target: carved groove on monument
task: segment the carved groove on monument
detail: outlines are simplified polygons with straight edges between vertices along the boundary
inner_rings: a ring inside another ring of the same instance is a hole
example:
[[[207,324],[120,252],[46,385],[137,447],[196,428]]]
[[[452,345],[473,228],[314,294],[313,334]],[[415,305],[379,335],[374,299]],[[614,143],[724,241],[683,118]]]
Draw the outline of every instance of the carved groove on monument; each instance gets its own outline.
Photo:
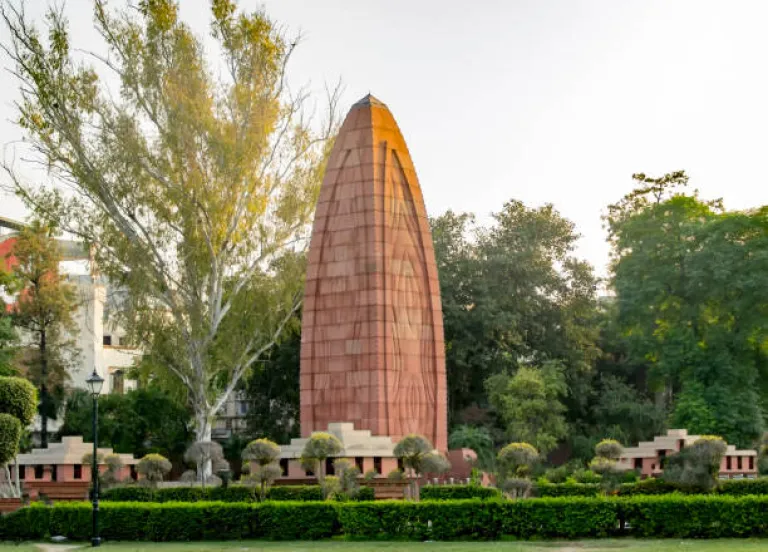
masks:
[[[391,303],[394,352],[394,379],[392,403],[403,405],[410,416],[401,416],[397,419],[390,418],[389,434],[417,433],[419,428],[428,427],[435,423],[436,409],[430,412],[429,405],[435,404],[436,372],[433,337],[425,334],[427,328],[432,328],[432,304],[428,278],[425,269],[418,274],[414,273],[414,267],[426,267],[423,242],[419,231],[411,184],[408,180],[396,150],[392,148],[391,193],[390,209],[384,211],[392,217],[385,225],[389,232],[396,232],[406,241],[402,242],[397,238],[386,241],[391,244],[392,250],[384,255],[399,267],[387,272],[393,294]],[[417,364],[412,353],[411,343],[418,347]],[[395,422],[399,422],[400,427],[391,427]],[[418,320],[413,319],[415,312]]]
[[[319,262],[321,264],[326,261],[325,255],[333,238],[333,233],[327,231],[330,223],[333,219],[333,214],[329,212],[320,229],[320,234],[323,238],[320,249]],[[322,393],[331,387],[330,375],[326,369],[321,375],[315,372],[311,373],[312,389]],[[329,205],[338,205],[336,198],[341,171],[339,171],[332,183]],[[322,355],[318,360],[317,351],[317,344],[313,342],[311,345],[311,357],[313,362],[322,361],[326,360],[327,355]],[[351,150],[347,150],[344,155],[341,167],[345,166],[350,156]],[[312,420],[316,419],[315,404],[314,400],[312,406]]]
[[[383,161],[381,165],[381,174],[380,179],[381,193],[377,194],[377,198],[381,200],[381,210],[382,216],[385,216],[386,210],[386,185],[387,169],[388,165],[386,161],[388,149],[388,142],[384,139],[380,145],[380,159]],[[386,277],[383,282],[383,302],[381,306],[381,319],[386,326],[387,316],[387,306],[392,298],[388,297],[391,292]],[[390,354],[385,350],[385,368],[383,376],[384,380],[383,384],[385,399],[389,399],[390,379],[389,360],[386,355]],[[384,419],[387,420],[387,435],[394,435],[391,426],[393,417],[390,410],[391,400],[384,400]],[[382,271],[386,275],[389,269],[389,260],[386,249],[382,249]],[[382,241],[387,244],[386,227],[386,221],[382,222]],[[386,336],[386,328],[384,333]]]

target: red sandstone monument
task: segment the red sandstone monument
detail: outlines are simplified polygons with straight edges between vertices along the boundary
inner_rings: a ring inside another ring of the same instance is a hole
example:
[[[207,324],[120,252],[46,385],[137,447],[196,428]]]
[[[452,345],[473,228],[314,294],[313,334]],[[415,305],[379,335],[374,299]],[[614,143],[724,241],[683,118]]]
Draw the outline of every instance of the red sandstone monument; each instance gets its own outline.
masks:
[[[370,430],[372,435],[389,436],[395,442],[408,433],[419,433],[429,438],[438,450],[447,451],[447,397],[442,313],[434,251],[420,186],[405,141],[387,106],[369,94],[351,108],[344,122],[328,162],[319,197],[312,234],[303,311],[301,357],[301,431],[305,438],[315,431],[325,431],[331,423],[353,423],[356,430]]]

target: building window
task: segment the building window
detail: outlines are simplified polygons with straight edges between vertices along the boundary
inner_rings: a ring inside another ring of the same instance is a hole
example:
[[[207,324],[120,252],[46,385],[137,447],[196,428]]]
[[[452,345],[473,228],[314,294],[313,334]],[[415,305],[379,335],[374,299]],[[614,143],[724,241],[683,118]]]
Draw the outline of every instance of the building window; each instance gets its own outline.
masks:
[[[402,458],[398,458],[397,461],[397,469],[401,471],[404,471],[404,465],[403,460]]]
[[[35,479],[42,479],[43,477],[44,469],[43,465],[35,465],[34,468],[34,475]]]
[[[326,475],[335,475],[334,463],[334,459],[332,458],[326,458],[325,463],[325,471]]]
[[[748,462],[749,470],[754,470],[754,457],[750,456],[749,458],[748,456]]]
[[[20,465],[19,467],[18,465],[19,474],[19,478],[20,480],[24,480],[26,477],[26,466],[22,465]]]
[[[683,450],[685,447],[685,441],[686,440],[682,439],[680,440],[679,441],[679,450]]]
[[[382,473],[382,458],[380,457],[374,457],[374,471],[379,475],[383,474]]]
[[[642,469],[642,458],[635,458],[634,461],[634,468],[637,469]]]
[[[651,464],[651,470],[655,470],[656,466],[655,462],[654,464]]]
[[[112,394],[124,395],[124,374],[123,370],[117,370],[112,373]]]
[[[103,335],[103,345],[106,346],[111,346],[112,344],[112,336],[110,335]]]
[[[238,401],[237,406],[238,414],[239,416],[243,416],[247,415],[248,411],[248,403],[245,401]]]
[[[74,473],[73,475],[74,479],[78,479],[78,480],[82,479],[82,465],[80,464],[75,464],[74,467]]]
[[[56,482],[58,479],[57,474],[58,476],[58,466],[54,464],[54,465],[51,466],[51,481],[52,481]]]
[[[737,468],[738,470],[742,470],[742,457],[740,456],[738,457],[737,458]]]
[[[355,460],[355,464],[359,472],[362,474],[364,473],[364,461],[363,457],[356,457]]]
[[[137,481],[138,479],[138,473],[136,465],[130,465],[130,477],[133,481]]]
[[[287,476],[288,474],[289,459],[280,459],[279,463],[281,470],[281,475],[283,476]]]
[[[732,458],[729,456],[727,456],[726,459],[726,470],[731,470],[732,468]]]
[[[657,454],[660,459],[662,459],[666,457],[666,450],[659,450],[658,449]]]

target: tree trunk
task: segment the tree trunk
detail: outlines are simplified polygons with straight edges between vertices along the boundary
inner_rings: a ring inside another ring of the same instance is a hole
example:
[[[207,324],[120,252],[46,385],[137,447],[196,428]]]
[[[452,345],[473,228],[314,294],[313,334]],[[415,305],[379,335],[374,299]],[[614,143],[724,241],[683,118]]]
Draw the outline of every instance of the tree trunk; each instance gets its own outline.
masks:
[[[47,413],[48,407],[46,383],[48,363],[47,354],[46,329],[42,329],[40,333],[40,341],[39,346],[40,350],[41,372],[40,403],[41,425],[41,448],[48,448]]]
[[[207,408],[196,408],[195,421],[195,438],[196,442],[210,442],[212,435],[212,416]],[[208,476],[212,475],[212,463],[209,459],[198,465],[198,477],[204,487]]]
[[[18,453],[14,460],[15,464],[15,472],[14,477],[16,498],[20,498],[22,496],[21,493],[19,474]]]

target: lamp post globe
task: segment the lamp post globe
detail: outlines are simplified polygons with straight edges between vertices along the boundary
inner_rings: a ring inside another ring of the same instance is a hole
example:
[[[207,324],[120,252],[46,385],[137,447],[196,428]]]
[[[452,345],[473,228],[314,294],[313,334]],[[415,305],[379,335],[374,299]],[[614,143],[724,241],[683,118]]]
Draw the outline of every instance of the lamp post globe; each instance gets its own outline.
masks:
[[[98,398],[103,388],[104,380],[95,370],[93,372],[86,381],[93,399],[93,411],[92,415],[93,431],[93,448],[91,472],[92,474],[92,502],[93,506],[92,515],[92,535],[91,542],[93,547],[100,546],[99,527],[98,521],[99,505],[99,479],[98,456]]]
[[[101,392],[105,380],[97,373],[95,369],[94,369],[93,373],[85,380],[93,397],[96,399]]]

